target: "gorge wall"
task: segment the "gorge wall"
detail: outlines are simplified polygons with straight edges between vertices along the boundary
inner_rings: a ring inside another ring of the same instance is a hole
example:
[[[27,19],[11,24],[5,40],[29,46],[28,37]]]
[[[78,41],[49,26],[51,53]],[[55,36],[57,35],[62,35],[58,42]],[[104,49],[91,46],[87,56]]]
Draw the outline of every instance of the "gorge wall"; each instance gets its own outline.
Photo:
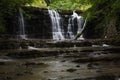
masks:
[[[48,11],[48,9],[41,8],[31,7],[24,7],[23,6],[22,11],[24,17],[25,33],[26,35],[27,33],[27,38],[32,38],[47,39],[51,39],[52,37],[52,26],[50,17]],[[19,32],[20,27],[19,24],[20,26],[19,19],[19,10],[16,10],[14,14],[16,15],[12,16],[8,19],[6,19],[7,21],[6,32],[4,33],[9,35],[9,37],[14,38],[16,38],[16,35],[19,35],[20,31]],[[65,32],[67,30],[68,22],[69,17],[71,16],[73,12],[71,11],[63,11],[59,12],[62,18],[62,22],[64,27]]]
[[[26,33],[28,38],[32,38],[47,39],[51,39],[52,37],[52,26],[50,17],[48,11],[48,9],[33,7],[22,7],[22,12],[24,17],[25,29],[25,33]],[[105,15],[101,14],[99,14],[96,18],[91,20],[92,21],[87,21],[87,24],[85,28],[84,34],[83,36],[88,39],[105,38],[105,36],[109,36],[107,37],[109,38],[116,36],[119,37],[120,29],[120,25],[119,23],[120,17],[116,16],[116,18],[112,17],[107,21],[104,19]],[[0,38],[16,38],[19,33],[20,33],[19,28],[20,30],[19,15],[20,17],[19,9],[14,9],[14,11],[8,16],[9,15],[5,14],[6,15],[4,25],[5,23],[5,31],[1,33],[0,31]],[[68,25],[68,21],[70,17],[73,13],[73,11],[67,10],[69,11],[63,10],[58,10],[62,18],[63,28],[64,26],[64,31],[67,32]],[[80,14],[83,12],[79,11],[76,11],[76,13]],[[77,26],[76,24],[75,26]],[[101,23],[103,24],[100,24]]]
[[[51,19],[49,14],[48,9],[43,8],[31,7],[23,7],[22,10],[22,12],[24,19],[25,33],[27,38],[46,39],[52,39],[52,26]],[[20,32],[20,25],[19,18],[20,14],[18,9],[16,9],[14,13],[14,16],[10,16],[10,18],[5,20],[7,20],[6,33],[4,33],[9,35],[9,37],[13,38],[17,38],[17,34],[18,36]],[[61,18],[61,23],[59,24],[62,24],[64,29],[64,34],[68,33],[67,32],[68,26],[68,21],[71,16],[73,13],[73,11],[67,10],[69,11],[63,10],[58,10],[58,12],[60,15],[62,19]],[[79,11],[76,11],[77,14],[81,14],[83,12]],[[75,24],[75,29],[77,32],[77,23],[76,23]],[[76,21],[75,19],[75,23]]]

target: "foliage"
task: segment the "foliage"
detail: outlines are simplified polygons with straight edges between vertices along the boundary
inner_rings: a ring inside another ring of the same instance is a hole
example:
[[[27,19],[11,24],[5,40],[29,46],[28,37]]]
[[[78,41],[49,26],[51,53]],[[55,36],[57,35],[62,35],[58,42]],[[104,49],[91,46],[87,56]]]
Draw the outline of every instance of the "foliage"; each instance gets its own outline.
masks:
[[[50,6],[52,9],[62,9],[62,10],[81,10],[81,8],[84,9],[84,10],[88,8],[91,7],[88,5],[88,3],[86,4],[85,2],[86,2],[86,0],[50,0]],[[85,5],[87,5],[85,6]],[[87,6],[87,7],[86,7]]]
[[[69,10],[81,10],[85,11],[86,9],[86,11],[85,15],[89,18],[87,19],[92,19],[98,17],[99,15],[99,14],[108,16],[108,17],[112,15],[114,16],[115,15],[120,12],[119,10],[120,8],[120,0],[48,0],[46,1],[50,1],[50,5],[49,5],[52,9],[56,9]]]
[[[43,4],[43,1],[45,0],[0,0],[0,32],[3,32],[5,29],[5,24],[7,23],[6,20],[12,16],[14,16],[14,14],[15,10],[23,6],[30,5],[31,6],[35,4],[33,3],[37,3],[39,1],[41,5],[42,4]],[[42,6],[43,6],[43,5],[42,5]]]
[[[34,0],[33,2],[29,4],[28,2],[26,5],[27,6],[31,6],[43,8],[47,8],[47,4],[46,4],[45,0]]]
[[[119,20],[120,20],[119,13],[120,15],[120,10],[119,12],[120,6],[120,0],[88,0],[88,2],[92,5],[91,8],[89,8],[85,13],[85,17],[86,15],[89,22],[95,24],[91,26],[93,27],[92,28],[96,29],[93,31],[98,32],[100,32],[101,29],[102,31],[100,34],[101,36],[103,31],[104,36],[105,34],[106,36],[106,32],[108,28],[115,29],[115,27],[117,28],[119,24],[119,22],[115,22]],[[114,22],[111,20],[115,19],[116,21]],[[115,32],[111,32],[109,33],[113,33]],[[113,31],[112,29],[111,31]]]

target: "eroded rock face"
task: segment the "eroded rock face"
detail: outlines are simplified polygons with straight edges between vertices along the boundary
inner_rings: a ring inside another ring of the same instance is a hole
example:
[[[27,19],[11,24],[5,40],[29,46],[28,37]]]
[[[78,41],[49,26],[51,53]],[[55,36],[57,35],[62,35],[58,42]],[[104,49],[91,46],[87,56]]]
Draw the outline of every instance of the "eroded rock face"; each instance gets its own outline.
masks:
[[[72,40],[58,41],[43,39],[30,39],[26,40],[20,39],[19,40],[13,39],[15,40],[10,39],[4,40],[5,39],[0,39],[0,50],[4,50],[15,49],[28,49],[29,45],[30,46],[37,48],[67,48],[74,47],[72,48],[83,47],[91,47],[89,46],[96,47],[101,47],[99,46],[103,47],[101,46],[106,47],[115,46],[119,46],[120,40],[113,40],[115,39],[111,40],[113,39],[109,40],[105,40],[101,39],[97,40],[98,39],[94,40],[83,40],[85,41],[77,40]],[[119,48],[117,48],[113,49],[115,48],[111,49],[110,51],[110,49],[107,51],[119,52]],[[85,50],[85,51],[83,50],[82,52],[93,52],[93,50]],[[105,45],[108,44],[106,45],[108,46],[103,46],[104,43]]]
[[[32,38],[47,39],[51,39],[52,37],[52,33],[51,20],[48,13],[48,9],[37,8],[33,7],[23,7],[24,12],[25,12],[24,16],[25,20],[25,26],[26,34],[28,38]]]
[[[52,39],[52,26],[51,19],[49,14],[48,9],[44,8],[30,7],[22,7],[22,13],[24,18],[25,32],[27,38],[45,39]],[[9,20],[8,18],[7,20],[8,24],[7,22],[6,30],[7,31],[4,33],[9,35],[8,38],[14,38],[18,37],[18,36],[20,33],[19,28],[20,30],[19,16],[20,12],[19,14],[19,10],[16,9],[14,13],[13,12],[14,16],[10,16]],[[67,32],[68,22],[69,19],[73,13],[73,11],[69,10],[58,10],[58,12],[61,16],[62,20],[61,19],[61,24],[63,25],[64,31],[64,35]],[[79,11],[76,11],[76,13],[80,14],[83,12]],[[76,28],[75,31],[77,28],[76,26]]]

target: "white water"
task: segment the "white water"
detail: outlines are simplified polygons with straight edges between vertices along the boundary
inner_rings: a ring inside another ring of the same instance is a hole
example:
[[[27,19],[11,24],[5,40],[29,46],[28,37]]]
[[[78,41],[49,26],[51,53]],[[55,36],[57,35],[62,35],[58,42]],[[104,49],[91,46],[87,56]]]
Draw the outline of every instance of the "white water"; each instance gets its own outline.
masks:
[[[64,40],[65,39],[63,33],[64,31],[60,21],[61,19],[61,18],[58,12],[54,10],[48,10],[51,20],[52,24],[52,31],[53,39],[56,40]]]
[[[80,33],[84,30],[86,22],[85,20],[84,25],[83,24],[83,17],[78,15],[77,13],[73,12],[73,14],[69,19],[68,24],[67,37],[67,38],[72,39],[74,39],[76,34],[74,34],[74,30],[72,30],[76,28],[74,27],[77,27],[77,33]],[[74,22],[76,18],[77,20],[77,26],[73,25],[76,24]],[[83,39],[82,40],[84,39],[82,35],[81,35],[79,39]]]
[[[40,48],[36,48],[31,46],[28,46],[28,49],[31,50],[40,50]]]
[[[79,31],[78,29],[78,33],[81,33],[84,29],[86,25],[86,18],[83,25],[83,26]],[[78,39],[80,40],[84,40],[84,38],[82,34]]]
[[[19,21],[20,25],[19,23],[20,27],[19,36],[18,34],[19,38],[24,39],[26,39],[25,28],[25,26],[23,14],[20,8],[19,11],[19,15],[20,13]]]
[[[75,35],[74,37],[74,34],[72,30],[72,26],[74,26],[73,19],[74,18],[69,18],[67,30],[67,35],[66,35],[68,39],[74,39]]]

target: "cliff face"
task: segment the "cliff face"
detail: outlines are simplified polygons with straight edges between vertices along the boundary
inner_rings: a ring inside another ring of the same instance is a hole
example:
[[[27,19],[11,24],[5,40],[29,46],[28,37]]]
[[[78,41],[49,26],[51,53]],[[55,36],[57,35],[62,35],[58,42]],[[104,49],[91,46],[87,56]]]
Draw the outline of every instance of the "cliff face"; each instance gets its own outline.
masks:
[[[24,18],[25,29],[25,33],[27,36],[27,38],[44,39],[52,39],[52,26],[50,17],[48,11],[48,9],[32,7],[24,7],[23,6],[22,11]],[[116,35],[119,35],[117,34],[119,31],[119,18],[111,17],[112,18],[108,20],[108,23],[107,21],[103,21],[103,17],[101,16],[102,17],[97,17],[97,18],[92,20],[88,22],[87,23],[85,30],[83,33],[85,38],[89,39],[93,38],[91,39],[98,38],[105,38],[103,37],[107,36],[107,38],[113,38],[115,34]],[[10,17],[6,18],[7,22],[6,30],[5,34],[9,34],[7,35],[3,35],[3,36],[12,38],[16,38],[16,35],[19,35],[20,31],[19,14],[19,10],[16,9],[14,12],[14,16],[8,16]],[[69,19],[73,13],[72,11],[60,10],[57,11],[60,13],[60,14],[62,18],[62,22],[64,30],[64,35],[67,32],[68,22]],[[79,14],[83,13],[80,11],[79,11],[75,11]],[[103,24],[98,25],[102,20],[103,22]],[[77,30],[77,27],[76,27],[75,26],[75,30]],[[77,23],[76,25],[77,26]]]
[[[48,11],[48,9],[41,8],[31,7],[24,7],[23,6],[22,11],[24,17],[25,33],[26,34],[28,38],[32,38],[47,39],[52,39],[52,25],[50,17]],[[11,18],[7,19],[8,24],[7,22],[6,32],[5,33],[11,36],[8,36],[14,38],[17,36],[15,35],[19,35],[20,31],[19,15],[19,10],[15,10],[17,11],[14,14],[16,15],[9,17]],[[63,11],[59,12],[62,18],[62,22],[64,27],[65,32],[66,31],[68,24],[68,20],[71,15],[72,15],[72,11]]]
[[[29,37],[32,38],[40,38],[43,39],[41,38],[46,39],[50,39],[52,36],[51,32],[52,33],[51,21],[49,16],[48,11],[47,9],[32,8],[23,8],[23,9],[25,12],[26,16],[25,16],[26,34],[28,35],[28,39]]]
[[[23,7],[22,9],[22,13],[24,18],[25,32],[25,33],[27,37],[28,38],[32,38],[47,39],[52,39],[52,26],[51,19],[49,14],[48,9],[43,8],[29,7]],[[8,24],[7,22],[6,33],[7,34],[11,36],[9,37],[16,38],[16,35],[19,35],[20,31],[20,24],[19,19],[20,15],[19,10],[16,10],[14,14],[14,16],[12,16],[8,19],[7,20]],[[61,23],[59,23],[63,25],[64,33],[65,34],[67,33],[68,21],[71,16],[73,13],[73,11],[69,10],[71,11],[62,10],[58,10],[58,12],[60,15],[62,19],[61,18]],[[80,14],[82,12],[80,11],[76,11],[76,13]],[[77,23],[75,29],[76,31],[77,29]]]

